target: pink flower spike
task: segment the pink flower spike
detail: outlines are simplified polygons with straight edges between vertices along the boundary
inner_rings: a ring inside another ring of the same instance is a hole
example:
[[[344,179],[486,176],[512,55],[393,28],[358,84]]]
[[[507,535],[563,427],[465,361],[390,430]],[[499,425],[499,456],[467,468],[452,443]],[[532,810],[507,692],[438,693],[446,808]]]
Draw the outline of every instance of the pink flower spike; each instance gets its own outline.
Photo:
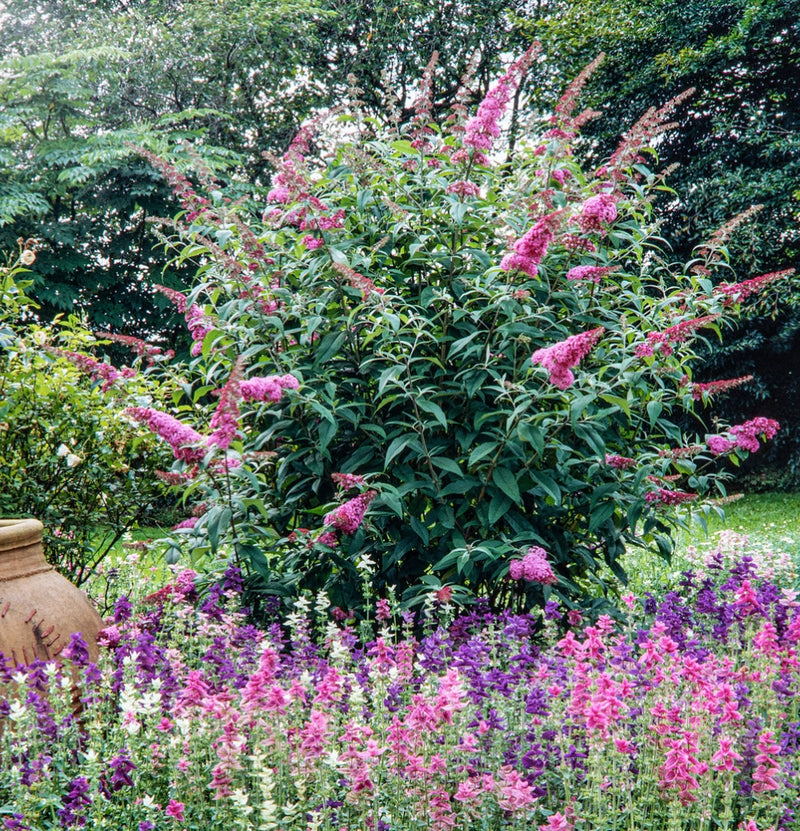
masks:
[[[697,499],[698,494],[670,490],[660,487],[645,494],[645,501],[650,504],[659,503],[668,506],[674,506]]]
[[[515,559],[509,563],[509,576],[515,580],[524,579],[528,581],[545,585],[557,584],[558,580],[547,558],[547,552],[539,546],[531,546],[521,560]]]
[[[533,364],[540,364],[550,372],[550,382],[562,390],[567,389],[574,381],[574,376],[570,369],[576,366],[591,350],[605,331],[603,326],[568,337],[566,340],[549,347],[537,350],[532,356],[531,360]]]
[[[228,380],[225,385],[219,392],[219,402],[212,418],[210,425],[212,432],[207,441],[209,446],[217,446],[224,450],[228,448],[238,433],[240,416],[239,403],[242,399],[241,385],[244,365],[242,358],[237,358]]]
[[[637,464],[635,459],[614,454],[607,454],[605,458],[605,462],[607,465],[616,469],[623,470],[633,467]]]
[[[511,65],[507,71],[489,91],[479,106],[476,115],[469,119],[465,126],[463,144],[465,148],[473,148],[473,162],[480,164],[487,162],[484,152],[491,150],[493,140],[501,134],[499,123],[521,80],[540,48],[539,43],[534,43],[523,56]]]
[[[288,374],[283,376],[276,376],[256,377],[242,381],[240,388],[243,400],[247,402],[258,401],[268,401],[276,403],[281,399],[284,389],[299,389],[299,381],[293,376]]]
[[[608,226],[616,220],[618,214],[615,197],[607,193],[601,193],[589,198],[583,203],[580,214],[576,217],[582,232],[596,232],[605,233]]]
[[[146,425],[161,438],[167,441],[172,448],[175,458],[188,462],[198,462],[205,456],[202,447],[191,446],[202,443],[202,436],[196,431],[170,415],[154,409],[133,407],[123,410],[125,414]]]
[[[753,375],[747,375],[732,379],[728,379],[706,382],[691,383],[690,388],[693,399],[700,400],[704,397],[712,397],[717,394],[722,393],[753,380]]]
[[[739,302],[743,301],[752,295],[760,292],[762,288],[774,282],[790,276],[796,272],[793,268],[781,271],[764,274],[736,284],[731,284],[723,283],[717,286],[717,289],[725,295],[727,303]]]
[[[368,507],[377,494],[375,490],[370,490],[347,501],[331,512],[326,515],[324,520],[326,525],[331,525],[339,531],[344,533],[351,534],[355,532],[361,524]]]
[[[601,279],[610,272],[613,271],[613,267],[605,266],[582,265],[574,267],[567,272],[566,276],[568,281],[588,281],[596,284],[600,283]]]

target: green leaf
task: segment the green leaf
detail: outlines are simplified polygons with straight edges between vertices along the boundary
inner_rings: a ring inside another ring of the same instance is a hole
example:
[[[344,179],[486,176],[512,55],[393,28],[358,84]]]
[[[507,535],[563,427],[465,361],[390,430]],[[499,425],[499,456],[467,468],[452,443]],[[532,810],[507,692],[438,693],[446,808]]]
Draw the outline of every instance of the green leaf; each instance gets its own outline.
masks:
[[[461,478],[465,475],[456,461],[447,457],[439,456],[433,456],[430,460],[433,465],[443,470],[453,473]]]
[[[540,471],[533,470],[529,473],[536,482],[554,501],[556,505],[561,505],[561,490],[559,486],[553,478],[547,474]]]
[[[619,408],[630,418],[631,414],[630,406],[627,400],[618,396],[609,394],[601,394],[600,397],[602,400]]]
[[[327,334],[320,340],[314,355],[314,366],[317,367],[325,363],[335,355],[339,354],[340,350],[346,339],[346,333],[342,332],[332,332]]]
[[[391,145],[393,149],[403,154],[415,156],[420,154],[412,145],[410,141],[404,140],[394,140]]]
[[[436,420],[443,428],[447,429],[447,418],[444,412],[440,406],[434,402],[423,398],[418,398],[416,401],[417,406],[422,410],[434,416]]]
[[[493,482],[513,501],[519,503],[521,502],[521,497],[516,478],[513,473],[504,467],[497,467],[494,471],[492,477]]]
[[[348,258],[344,252],[333,246],[329,246],[328,251],[331,258],[335,263],[349,267],[350,265]]]
[[[499,521],[506,513],[513,503],[512,500],[502,493],[496,493],[493,497],[489,505],[488,516],[489,523],[493,525]]]
[[[496,452],[498,446],[498,442],[484,442],[477,446],[472,452],[469,457],[468,463],[468,467],[472,467],[480,460]]]
[[[410,517],[409,523],[411,528],[414,532],[422,541],[424,545],[428,545],[430,540],[428,529],[425,526],[417,517]]]
[[[534,449],[537,453],[543,453],[545,445],[545,437],[543,432],[537,427],[528,422],[522,422],[518,423],[517,432],[521,440],[532,445]]]
[[[407,447],[417,437],[414,435],[406,435],[404,436],[400,436],[392,440],[387,449],[384,462],[384,470],[387,470],[393,459]]]
[[[230,509],[226,506],[214,506],[206,515],[206,520],[205,524],[212,552],[216,552],[218,550],[220,534],[228,528],[232,516]]]

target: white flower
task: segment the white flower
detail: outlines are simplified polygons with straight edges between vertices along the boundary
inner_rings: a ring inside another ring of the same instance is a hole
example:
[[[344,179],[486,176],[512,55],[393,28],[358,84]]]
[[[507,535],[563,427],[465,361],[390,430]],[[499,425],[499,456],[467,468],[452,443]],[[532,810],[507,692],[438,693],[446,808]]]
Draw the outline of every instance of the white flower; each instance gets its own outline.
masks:
[[[68,467],[75,467],[82,462],[82,458],[75,454],[69,453],[66,458],[66,462]]]
[[[69,447],[65,443],[61,443],[57,450],[57,455],[62,458],[69,455],[71,451]]]

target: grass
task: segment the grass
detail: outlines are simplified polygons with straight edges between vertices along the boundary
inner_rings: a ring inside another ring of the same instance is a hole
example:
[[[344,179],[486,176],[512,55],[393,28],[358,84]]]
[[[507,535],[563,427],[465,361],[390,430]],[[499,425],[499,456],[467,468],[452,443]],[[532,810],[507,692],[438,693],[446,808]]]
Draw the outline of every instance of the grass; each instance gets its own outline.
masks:
[[[697,523],[683,532],[679,541],[681,548],[690,545],[700,546],[706,544],[722,531],[732,531],[745,535],[752,540],[757,540],[762,544],[785,549],[800,559],[800,493],[770,492],[748,495],[722,506],[724,519],[712,512],[708,519],[708,535]]]

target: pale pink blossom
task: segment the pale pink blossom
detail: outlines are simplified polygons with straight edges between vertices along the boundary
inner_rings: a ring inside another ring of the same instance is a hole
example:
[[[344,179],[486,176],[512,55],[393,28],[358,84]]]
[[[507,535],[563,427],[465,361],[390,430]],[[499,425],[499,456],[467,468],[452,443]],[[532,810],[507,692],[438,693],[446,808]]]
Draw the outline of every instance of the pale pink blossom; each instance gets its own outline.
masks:
[[[589,281],[598,284],[604,276],[613,270],[613,267],[607,266],[582,265],[574,267],[567,272],[566,276],[568,281]]]

